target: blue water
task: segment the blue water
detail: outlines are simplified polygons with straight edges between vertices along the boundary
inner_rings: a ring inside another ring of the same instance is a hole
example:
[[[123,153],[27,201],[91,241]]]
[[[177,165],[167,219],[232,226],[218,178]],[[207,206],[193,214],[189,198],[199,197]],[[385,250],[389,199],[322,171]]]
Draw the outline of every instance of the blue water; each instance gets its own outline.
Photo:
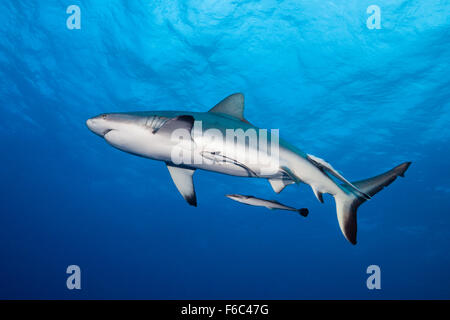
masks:
[[[0,2],[0,298],[83,298],[216,299],[229,298],[278,299],[343,298],[371,299],[450,298],[450,149],[450,1],[355,0],[349,1],[238,1],[216,0],[174,1],[28,1],[4,0]],[[232,92],[243,92],[246,97],[245,118],[261,128],[279,128],[281,136],[307,152],[328,160],[350,180],[371,177],[407,160],[413,162],[404,179],[399,179],[358,210],[358,245],[349,245],[338,228],[333,199],[327,195],[324,205],[319,203],[308,186],[289,186],[279,195],[274,194],[266,180],[232,177],[201,171],[194,174],[199,208],[188,206],[176,190],[163,163],[143,159],[115,150],[86,128],[85,119],[104,112],[180,109],[204,112]],[[293,214],[242,205],[223,197],[226,193],[251,194],[311,210],[307,219]],[[66,289],[66,268],[73,263],[82,269],[82,290]],[[381,290],[366,289],[366,268],[372,264],[381,266]],[[81,29],[68,30],[66,8],[73,3],[81,8]],[[381,29],[367,29],[367,7],[373,3],[381,7]]]

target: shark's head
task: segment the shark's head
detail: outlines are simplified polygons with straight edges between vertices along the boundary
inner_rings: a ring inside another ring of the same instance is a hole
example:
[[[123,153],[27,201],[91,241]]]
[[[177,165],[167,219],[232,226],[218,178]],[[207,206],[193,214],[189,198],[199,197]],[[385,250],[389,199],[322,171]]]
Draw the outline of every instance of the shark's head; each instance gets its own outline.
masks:
[[[141,123],[145,123],[145,118],[130,114],[114,113],[110,113],[108,114],[102,114],[92,118],[88,119],[86,122],[87,127],[94,133],[101,137],[106,138],[107,134],[114,130],[119,131],[125,132],[131,130],[137,126],[142,125]]]
[[[149,146],[150,145],[142,143],[151,135],[151,131],[145,126],[148,118],[139,114],[127,113],[110,113],[108,114],[102,114],[87,120],[86,123],[87,127],[94,133],[103,138],[111,145],[123,151],[135,154],[152,152],[148,150]]]
[[[132,112],[130,113],[114,113],[102,114],[87,120],[86,125],[92,132],[101,137],[110,145],[120,150],[133,154],[149,158],[161,160],[171,160],[171,153],[173,145],[170,134],[172,130],[182,127],[183,125],[191,127],[194,120],[182,116],[173,118],[166,130],[160,129],[167,123],[169,123],[169,118],[150,112]]]

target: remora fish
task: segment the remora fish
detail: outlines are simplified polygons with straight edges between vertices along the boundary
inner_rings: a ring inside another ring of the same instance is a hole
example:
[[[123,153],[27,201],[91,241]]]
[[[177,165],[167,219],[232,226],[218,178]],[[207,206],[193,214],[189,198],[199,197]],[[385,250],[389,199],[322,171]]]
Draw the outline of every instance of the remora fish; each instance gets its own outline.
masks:
[[[277,201],[271,200],[267,200],[248,195],[229,194],[225,196],[237,202],[253,206],[258,206],[265,207],[272,210],[275,209],[292,211],[296,212],[305,217],[309,214],[309,210],[306,208],[297,209],[289,206],[284,205]]]
[[[342,232],[349,242],[356,245],[357,221],[357,208],[363,203],[392,182],[399,176],[403,177],[411,162],[405,162],[382,174],[372,178],[355,182],[349,182],[328,163],[320,158],[308,154],[279,138],[279,152],[275,155],[271,154],[266,157],[272,170],[267,171],[261,162],[248,161],[230,157],[228,154],[239,154],[249,152],[252,156],[261,153],[260,142],[265,136],[260,134],[257,128],[244,119],[244,95],[237,93],[227,97],[207,112],[167,111],[158,111],[102,114],[86,121],[89,129],[104,139],[112,146],[128,153],[165,162],[176,186],[181,194],[189,204],[196,206],[197,202],[193,182],[193,175],[196,169],[201,169],[235,176],[267,178],[274,191],[280,193],[288,184],[303,183],[310,185],[319,202],[323,202],[322,193],[328,193],[334,197],[339,225]],[[206,135],[192,135],[194,123],[200,121],[202,125],[200,131],[204,133],[211,128],[225,136],[228,129],[248,131],[256,129],[258,142],[256,146],[249,145],[247,138],[239,140],[234,145],[226,144],[218,139],[208,139]],[[201,163],[183,162],[173,161],[173,150],[184,143],[194,157],[205,159]],[[174,141],[173,136],[179,129],[190,132],[192,142],[181,139]]]

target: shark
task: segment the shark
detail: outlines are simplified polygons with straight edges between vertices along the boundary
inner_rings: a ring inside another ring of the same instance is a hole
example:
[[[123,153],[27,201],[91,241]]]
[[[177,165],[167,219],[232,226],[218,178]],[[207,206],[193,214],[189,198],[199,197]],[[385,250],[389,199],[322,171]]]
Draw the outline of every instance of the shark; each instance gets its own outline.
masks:
[[[233,176],[267,179],[275,193],[279,193],[290,184],[309,185],[319,202],[324,203],[323,194],[329,194],[334,198],[338,223],[343,236],[352,244],[357,244],[357,211],[360,205],[368,200],[399,177],[403,177],[411,162],[404,162],[381,174],[367,179],[350,182],[328,162],[316,156],[306,153],[278,136],[274,130],[269,131],[256,127],[244,118],[244,94],[236,93],[227,97],[206,112],[180,111],[149,111],[106,113],[90,118],[86,122],[87,127],[113,147],[130,154],[146,158],[164,162],[177,189],[189,205],[197,206],[197,199],[193,180],[193,176],[196,170],[205,170]]]
[[[281,210],[293,211],[298,213],[304,217],[308,216],[309,210],[306,208],[302,208],[298,209],[283,204],[275,200],[268,200],[256,197],[249,195],[231,194],[227,194],[226,197],[238,202],[248,205],[253,206],[266,207],[267,209],[274,210],[276,209]]]

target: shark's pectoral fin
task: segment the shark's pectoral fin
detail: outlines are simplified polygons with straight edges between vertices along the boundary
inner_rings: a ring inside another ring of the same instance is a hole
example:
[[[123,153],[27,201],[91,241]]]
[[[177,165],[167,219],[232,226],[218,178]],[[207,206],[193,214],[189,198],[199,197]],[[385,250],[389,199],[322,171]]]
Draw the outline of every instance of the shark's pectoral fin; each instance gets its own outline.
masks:
[[[274,192],[279,193],[288,185],[293,184],[296,182],[290,179],[276,178],[273,179],[268,179],[268,180],[272,187],[274,191]]]
[[[189,204],[193,206],[197,206],[196,196],[193,181],[193,175],[196,169],[191,169],[179,167],[168,164],[167,163],[167,167],[174,183],[179,191],[183,197]]]

